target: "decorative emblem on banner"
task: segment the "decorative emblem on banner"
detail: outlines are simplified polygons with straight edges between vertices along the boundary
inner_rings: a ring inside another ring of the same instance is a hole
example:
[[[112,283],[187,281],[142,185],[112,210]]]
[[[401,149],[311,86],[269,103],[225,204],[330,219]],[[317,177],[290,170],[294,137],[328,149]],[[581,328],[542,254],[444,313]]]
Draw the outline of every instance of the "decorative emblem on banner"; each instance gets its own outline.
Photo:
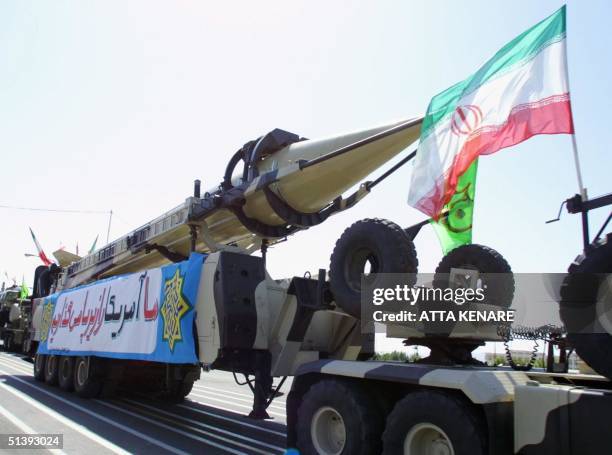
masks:
[[[46,299],[43,304],[43,311],[41,324],[40,331],[40,338],[41,342],[45,342],[47,340],[53,317],[53,305],[51,299]]]
[[[172,353],[176,342],[182,341],[181,319],[191,308],[188,302],[184,297],[182,291],[184,281],[184,277],[180,275],[180,270],[178,267],[172,277],[164,282],[164,299],[160,310],[163,321],[163,326],[162,339],[167,342]]]

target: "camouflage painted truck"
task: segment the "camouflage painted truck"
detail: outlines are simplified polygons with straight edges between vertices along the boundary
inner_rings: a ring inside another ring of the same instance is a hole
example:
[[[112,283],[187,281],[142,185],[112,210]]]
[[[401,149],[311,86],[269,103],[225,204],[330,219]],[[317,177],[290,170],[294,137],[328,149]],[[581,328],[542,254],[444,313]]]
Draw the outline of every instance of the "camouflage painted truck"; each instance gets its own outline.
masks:
[[[389,274],[413,278],[418,264],[413,239],[427,221],[406,229],[386,220],[366,219],[351,225],[337,242],[328,268],[313,276],[273,279],[266,270],[267,247],[301,230],[316,226],[332,215],[355,205],[386,177],[414,156],[412,152],[374,180],[362,180],[418,139],[421,118],[363,131],[321,140],[308,140],[278,129],[244,145],[229,161],[221,186],[201,195],[199,180],[185,203],[67,267],[39,270],[35,284],[35,339],[40,343],[34,363],[34,377],[89,398],[132,384],[149,388],[152,395],[178,401],[185,397],[202,370],[218,369],[245,375],[254,395],[251,418],[268,418],[266,409],[288,376],[294,377],[287,399],[287,441],[302,454],[412,454],[603,453],[612,443],[607,417],[612,410],[610,383],[604,376],[567,373],[566,344],[573,337],[592,344],[593,333],[554,334],[563,354],[557,362],[552,354],[549,371],[521,371],[483,366],[470,353],[486,340],[504,341],[504,334],[493,324],[444,324],[434,329],[387,322],[386,335],[431,348],[431,355],[419,363],[373,362],[374,335],[363,314],[365,289],[375,287]],[[501,289],[514,284],[509,264],[496,252],[484,246],[470,245],[456,249],[444,258],[430,285],[431,290],[462,282],[464,287],[487,287],[486,273],[502,274]],[[611,243],[600,238],[586,247],[586,263],[601,255],[609,262]],[[579,305],[568,293],[586,285],[570,273],[564,286],[565,304]],[[596,353],[591,359],[594,367],[605,374],[608,363]],[[483,302],[483,308],[505,308],[507,302]],[[605,286],[608,279],[597,274],[594,292]],[[612,332],[596,334],[600,343],[609,344]],[[597,259],[596,266],[583,272],[606,272]],[[344,199],[341,194],[357,185],[356,191]]]
[[[2,347],[5,351],[29,354],[33,354],[32,349],[30,331],[32,311],[32,303],[30,299],[20,299],[21,289],[16,285],[0,291],[0,340],[2,340]]]

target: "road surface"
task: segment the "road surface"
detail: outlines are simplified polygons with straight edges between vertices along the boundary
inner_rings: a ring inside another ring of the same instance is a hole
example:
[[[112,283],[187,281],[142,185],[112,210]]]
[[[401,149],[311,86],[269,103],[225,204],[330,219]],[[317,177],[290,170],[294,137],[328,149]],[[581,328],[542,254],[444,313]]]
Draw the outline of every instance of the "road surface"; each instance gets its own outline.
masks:
[[[257,421],[244,417],[251,409],[252,396],[248,387],[236,385],[231,374],[224,372],[202,373],[202,378],[195,384],[192,392],[183,404],[171,405],[124,395],[105,399],[86,400],[34,380],[32,374],[32,364],[21,357],[2,352],[0,356],[0,434],[19,433],[63,433],[63,449],[50,452],[67,454],[145,453],[260,454],[282,454],[285,449],[285,395],[276,398],[268,410],[273,420]],[[20,449],[0,452],[22,455],[29,453],[41,454],[49,451]],[[286,393],[290,386],[289,379],[282,389]]]

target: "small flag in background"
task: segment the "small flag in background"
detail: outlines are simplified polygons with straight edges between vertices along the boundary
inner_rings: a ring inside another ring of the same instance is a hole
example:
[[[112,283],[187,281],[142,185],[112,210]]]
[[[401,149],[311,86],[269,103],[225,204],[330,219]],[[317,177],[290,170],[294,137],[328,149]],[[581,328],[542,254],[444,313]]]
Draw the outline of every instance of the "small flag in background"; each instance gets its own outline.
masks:
[[[31,235],[37,249],[38,253],[39,256],[44,265],[49,266],[53,263],[48,259],[42,248],[34,234],[31,228],[29,228],[30,230]]]
[[[29,289],[26,284],[25,282],[25,278],[23,276],[22,279],[22,284],[20,290],[20,294],[19,298],[23,300],[23,299],[27,299],[27,298],[29,294]]]
[[[446,205],[451,205],[461,188],[461,178],[479,156],[491,154],[524,141],[537,134],[574,133],[566,66],[566,9],[564,5],[557,12],[523,33],[505,46],[472,76],[435,96],[430,102],[423,124],[411,182],[408,203],[438,221]],[[460,222],[471,226],[471,207],[469,217],[462,217]]]
[[[89,250],[88,254],[92,254],[95,250],[96,245],[98,240],[99,235],[97,235],[90,249]]]

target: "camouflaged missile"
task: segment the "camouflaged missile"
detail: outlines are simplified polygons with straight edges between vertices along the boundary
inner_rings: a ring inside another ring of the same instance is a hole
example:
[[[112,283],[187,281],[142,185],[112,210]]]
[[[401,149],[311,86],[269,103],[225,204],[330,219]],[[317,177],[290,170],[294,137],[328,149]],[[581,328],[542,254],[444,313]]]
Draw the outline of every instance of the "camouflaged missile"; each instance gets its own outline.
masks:
[[[362,181],[418,139],[422,121],[421,117],[329,138],[312,140],[278,129],[244,145],[229,161],[222,182],[218,187],[201,195],[197,180],[193,195],[178,206],[123,237],[76,261],[65,269],[59,288],[69,288],[102,277],[154,267],[170,261],[184,260],[190,251],[209,252],[230,245],[251,252],[276,242],[296,232],[322,223],[330,216],[353,206],[368,194],[373,184]],[[361,182],[358,190],[345,199],[341,195]]]

